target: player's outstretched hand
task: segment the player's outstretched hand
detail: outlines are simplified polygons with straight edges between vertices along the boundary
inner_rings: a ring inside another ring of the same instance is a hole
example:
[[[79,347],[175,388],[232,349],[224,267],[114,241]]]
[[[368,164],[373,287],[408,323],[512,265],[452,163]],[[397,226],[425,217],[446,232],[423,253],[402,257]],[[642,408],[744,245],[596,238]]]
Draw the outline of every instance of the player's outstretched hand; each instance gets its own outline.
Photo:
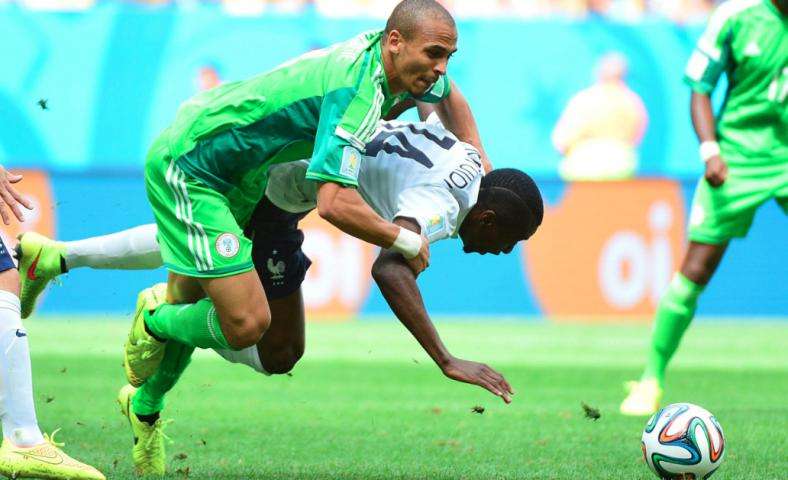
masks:
[[[511,397],[514,393],[510,385],[502,375],[485,364],[454,358],[442,368],[444,374],[451,379],[480,386],[486,389],[495,395],[500,397],[506,404],[511,403]]]
[[[5,225],[10,225],[11,219],[6,209],[7,206],[20,223],[25,220],[19,205],[23,206],[29,210],[32,210],[32,205],[29,200],[25,199],[12,185],[22,180],[23,176],[6,171],[4,167],[0,165],[0,214]]]
[[[714,155],[706,163],[705,174],[705,178],[712,187],[716,188],[722,185],[725,181],[727,177],[728,171],[727,165],[719,155]]]
[[[416,277],[429,266],[429,259],[430,255],[429,248],[429,242],[427,238],[422,235],[422,243],[418,255],[410,259],[406,259],[406,261],[413,272]]]

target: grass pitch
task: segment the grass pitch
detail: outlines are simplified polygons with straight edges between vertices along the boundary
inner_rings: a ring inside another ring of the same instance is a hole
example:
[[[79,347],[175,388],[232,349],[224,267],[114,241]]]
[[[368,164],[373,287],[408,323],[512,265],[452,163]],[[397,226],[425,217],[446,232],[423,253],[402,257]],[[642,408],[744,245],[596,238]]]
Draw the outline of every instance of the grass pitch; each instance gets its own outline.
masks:
[[[169,478],[232,479],[384,479],[395,478],[448,479],[656,479],[642,461],[639,440],[646,418],[625,418],[616,412],[623,395],[622,383],[639,375],[649,334],[648,326],[577,326],[536,323],[439,323],[439,329],[450,350],[457,356],[489,363],[507,377],[518,394],[509,406],[479,388],[446,380],[394,318],[379,322],[307,325],[307,354],[290,376],[264,377],[243,366],[229,364],[212,352],[200,352],[170,397],[164,417],[175,419],[166,431],[174,443],[168,444]],[[716,414],[726,433],[726,459],[714,479],[779,479],[788,471],[788,360],[786,324],[699,323],[690,330],[669,374],[666,402],[687,401],[701,405]],[[58,439],[67,442],[66,451],[97,466],[111,479],[132,478],[130,432],[114,401],[124,382],[120,353],[129,321],[113,317],[89,321],[61,318],[28,321],[39,422],[47,430],[63,427]],[[598,422],[584,418],[581,401],[601,410]],[[484,406],[484,414],[472,413],[474,406]]]

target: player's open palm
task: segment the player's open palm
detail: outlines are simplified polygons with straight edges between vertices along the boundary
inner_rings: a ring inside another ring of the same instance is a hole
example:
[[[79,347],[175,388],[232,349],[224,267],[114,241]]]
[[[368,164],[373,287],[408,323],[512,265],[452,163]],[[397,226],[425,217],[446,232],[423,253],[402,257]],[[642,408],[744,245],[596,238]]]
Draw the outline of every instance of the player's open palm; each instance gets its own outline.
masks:
[[[728,171],[727,165],[719,155],[712,156],[706,163],[705,176],[708,183],[714,188],[721,186],[725,181],[727,177]]]
[[[413,273],[417,276],[429,266],[429,260],[430,256],[428,239],[422,235],[422,243],[418,255],[410,259],[406,260]]]
[[[443,368],[443,372],[446,376],[455,380],[467,383],[474,384],[486,389],[495,395],[501,397],[504,402],[511,403],[511,396],[514,392],[509,384],[503,376],[492,368],[485,364],[455,358]]]
[[[29,200],[25,199],[23,195],[16,191],[12,184],[17,183],[22,180],[23,176],[8,172],[4,167],[0,166],[0,214],[5,225],[10,225],[11,219],[7,210],[9,208],[19,222],[25,221],[20,206],[21,205],[31,211],[32,205]]]

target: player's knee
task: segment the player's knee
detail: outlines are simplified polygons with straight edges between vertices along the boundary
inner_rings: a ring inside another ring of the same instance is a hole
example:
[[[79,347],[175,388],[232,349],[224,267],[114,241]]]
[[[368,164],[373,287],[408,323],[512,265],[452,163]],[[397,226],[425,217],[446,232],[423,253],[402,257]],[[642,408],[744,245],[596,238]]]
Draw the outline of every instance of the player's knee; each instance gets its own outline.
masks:
[[[10,268],[10,269],[0,272],[0,290],[7,291],[17,295],[19,294],[19,275],[18,271],[14,268]]]
[[[304,354],[304,346],[302,345],[289,345],[283,348],[268,352],[261,352],[260,359],[264,369],[269,373],[274,374],[285,374],[291,371]]]
[[[270,324],[271,317],[269,309],[265,306],[264,308],[256,307],[243,312],[236,313],[228,323],[229,327],[225,333],[227,341],[232,348],[237,349],[247,348],[256,344],[260,340]]]
[[[708,283],[714,271],[713,266],[710,262],[704,261],[704,259],[693,259],[683,264],[682,273],[686,278],[695,283],[700,285],[704,285]]]

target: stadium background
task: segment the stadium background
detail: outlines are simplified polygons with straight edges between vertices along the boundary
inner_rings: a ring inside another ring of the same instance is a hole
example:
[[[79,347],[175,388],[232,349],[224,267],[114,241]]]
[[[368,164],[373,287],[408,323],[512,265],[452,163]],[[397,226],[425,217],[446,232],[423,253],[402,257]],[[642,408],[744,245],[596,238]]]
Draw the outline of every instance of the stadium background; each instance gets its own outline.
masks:
[[[688,114],[689,91],[681,82],[683,68],[704,21],[708,2],[671,2],[697,7],[670,12],[650,10],[651,2],[530,2],[541,8],[514,10],[525,2],[454,2],[460,30],[459,49],[448,71],[470,100],[490,157],[497,167],[514,166],[529,172],[540,184],[548,206],[544,225],[533,240],[507,257],[463,255],[456,240],[433,246],[432,266],[419,280],[428,307],[434,314],[570,318],[642,321],[651,311],[681,256],[692,191],[702,170]],[[141,167],[148,144],[170,122],[178,105],[196,92],[218,82],[246,78],[311,49],[326,46],[365,29],[380,28],[388,8],[366,2],[302,2],[248,2],[151,4],[31,1],[15,3],[0,2],[0,160],[6,167],[28,171],[23,189],[36,199],[37,209],[25,226],[66,240],[101,234],[153,221],[144,197]],[[551,133],[569,98],[592,83],[598,61],[610,52],[618,52],[628,61],[627,85],[642,99],[649,122],[637,150],[639,161],[635,178],[618,182],[570,183],[558,177],[559,154],[551,142]],[[775,247],[774,239],[786,239],[788,225],[774,202],[761,209],[749,237],[733,244],[713,282],[700,301],[700,316],[784,316],[788,308],[788,286],[784,280],[788,249]],[[305,285],[306,302],[313,317],[389,314],[384,300],[367,275],[374,251],[310,218],[305,249],[315,262]],[[139,289],[163,278],[163,272],[102,272],[76,271],[49,292],[41,313],[128,313]],[[37,106],[38,99],[48,100],[48,111]],[[12,238],[14,228],[2,232]]]

